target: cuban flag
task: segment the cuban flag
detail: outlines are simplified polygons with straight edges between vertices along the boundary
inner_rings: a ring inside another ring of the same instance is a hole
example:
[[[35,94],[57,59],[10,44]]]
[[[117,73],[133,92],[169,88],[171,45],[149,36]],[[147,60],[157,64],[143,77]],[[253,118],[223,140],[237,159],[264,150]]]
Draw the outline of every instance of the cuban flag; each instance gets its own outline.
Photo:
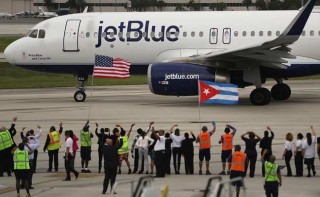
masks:
[[[199,80],[199,102],[209,104],[213,103],[218,104],[233,105],[238,103],[239,96],[238,95],[238,88],[236,85],[224,83],[219,83],[207,81]]]

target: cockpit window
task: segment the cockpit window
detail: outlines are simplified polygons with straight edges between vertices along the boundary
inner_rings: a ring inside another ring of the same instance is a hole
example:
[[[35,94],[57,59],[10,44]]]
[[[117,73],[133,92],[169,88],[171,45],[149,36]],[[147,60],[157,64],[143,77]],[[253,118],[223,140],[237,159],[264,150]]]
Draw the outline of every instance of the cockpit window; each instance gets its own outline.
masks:
[[[38,38],[45,38],[45,30],[41,30],[43,29],[39,30],[39,33]]]
[[[37,38],[38,32],[38,30],[36,29],[34,30],[33,30],[29,33],[28,37],[35,38]]]

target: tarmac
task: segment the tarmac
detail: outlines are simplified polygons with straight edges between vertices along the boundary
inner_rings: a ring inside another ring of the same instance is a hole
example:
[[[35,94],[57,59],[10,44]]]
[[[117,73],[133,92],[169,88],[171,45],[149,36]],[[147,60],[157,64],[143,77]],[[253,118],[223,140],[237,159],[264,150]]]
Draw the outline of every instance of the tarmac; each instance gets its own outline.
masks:
[[[186,132],[193,131],[197,134],[202,125],[206,125],[211,129],[211,120],[216,121],[217,131],[212,137],[212,142],[210,170],[214,175],[198,175],[198,144],[195,144],[195,154],[194,159],[195,175],[185,175],[183,157],[181,166],[180,175],[171,174],[163,178],[154,179],[154,186],[161,188],[164,184],[168,185],[170,197],[193,196],[201,196],[209,178],[217,176],[221,170],[219,138],[226,124],[230,124],[238,129],[233,143],[242,145],[244,150],[244,143],[239,136],[250,130],[262,137],[267,124],[275,131],[275,138],[273,142],[273,151],[277,159],[277,164],[284,165],[284,160],[281,159],[284,147],[285,135],[288,131],[295,135],[299,132],[305,133],[310,131],[310,125],[314,125],[316,130],[320,130],[319,116],[320,102],[320,81],[315,80],[299,81],[294,80],[288,82],[292,89],[292,94],[288,101],[272,101],[268,106],[251,106],[248,96],[253,88],[239,89],[240,97],[239,104],[234,106],[210,105],[203,105],[199,106],[197,97],[170,97],[154,95],[150,92],[147,85],[121,86],[112,86],[88,88],[86,92],[88,96],[87,101],[83,103],[76,103],[73,99],[74,88],[54,88],[30,89],[0,90],[0,124],[9,127],[13,116],[18,116],[16,127],[19,132],[24,126],[28,129],[36,129],[37,124],[41,125],[44,130],[40,145],[37,171],[33,179],[35,189],[30,191],[32,196],[47,197],[56,196],[111,196],[110,193],[102,195],[103,173],[97,173],[98,169],[97,137],[93,137],[92,160],[89,165],[92,173],[81,173],[78,179],[67,182],[62,181],[65,177],[62,155],[63,147],[60,151],[59,158],[59,173],[47,173],[48,163],[48,156],[42,150],[50,125],[58,127],[59,121],[63,122],[64,130],[71,129],[79,136],[79,132],[87,120],[90,119],[91,133],[95,128],[94,122],[99,123],[99,127],[107,127],[112,129],[116,124],[120,124],[127,130],[132,123],[136,123],[129,141],[130,146],[138,128],[146,129],[150,121],[155,121],[155,129],[163,129],[167,132],[173,124],[178,124],[182,135]],[[314,177],[283,177],[283,185],[280,189],[280,196],[287,197],[300,196],[315,197],[320,196],[320,190],[318,186],[320,179],[320,164],[317,156],[315,163],[318,174]],[[261,165],[258,160],[256,168],[256,174],[254,178],[245,178],[247,196],[264,196],[263,184],[264,180],[261,174]],[[10,177],[0,177],[0,194],[4,197],[16,196],[14,176]],[[117,181],[138,180],[143,175],[133,174],[127,175],[127,168],[123,163],[122,174],[117,176]],[[116,196],[131,196],[130,184],[118,186]],[[80,170],[80,156],[77,152],[76,163],[76,169]],[[266,84],[266,88],[271,88],[274,83],[273,81]],[[16,142],[20,142],[19,133],[14,138]],[[294,175],[295,171],[293,158],[291,164]],[[133,160],[130,155],[131,169],[133,164]],[[286,176],[286,167],[281,173]],[[229,180],[228,176],[223,176],[224,180]],[[26,195],[23,189],[20,194]],[[303,173],[306,175],[306,168]]]

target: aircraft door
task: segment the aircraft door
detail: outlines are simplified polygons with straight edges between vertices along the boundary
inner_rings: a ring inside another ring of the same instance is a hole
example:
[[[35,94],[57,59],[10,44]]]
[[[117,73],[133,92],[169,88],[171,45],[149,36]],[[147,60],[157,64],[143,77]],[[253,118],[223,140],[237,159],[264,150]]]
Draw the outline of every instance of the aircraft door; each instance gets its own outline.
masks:
[[[210,30],[209,39],[209,43],[212,44],[217,44],[218,40],[218,29],[216,28],[211,28]]]
[[[226,44],[230,44],[231,42],[231,29],[229,28],[224,28],[223,31],[223,36],[222,40],[223,38],[223,43]]]
[[[64,35],[63,46],[63,51],[66,52],[77,52],[81,51],[79,49],[78,39],[79,31],[81,20],[73,19],[72,20],[68,20],[66,23]]]

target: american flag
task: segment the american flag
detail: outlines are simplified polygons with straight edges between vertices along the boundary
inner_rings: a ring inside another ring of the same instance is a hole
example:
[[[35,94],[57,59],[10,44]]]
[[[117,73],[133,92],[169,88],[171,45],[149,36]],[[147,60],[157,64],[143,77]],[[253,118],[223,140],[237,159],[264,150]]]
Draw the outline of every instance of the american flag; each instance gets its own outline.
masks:
[[[130,76],[130,71],[129,73],[130,66],[130,62],[127,61],[120,58],[114,58],[106,56],[100,55],[95,55],[95,64],[93,74],[94,77],[101,78],[129,78]]]

